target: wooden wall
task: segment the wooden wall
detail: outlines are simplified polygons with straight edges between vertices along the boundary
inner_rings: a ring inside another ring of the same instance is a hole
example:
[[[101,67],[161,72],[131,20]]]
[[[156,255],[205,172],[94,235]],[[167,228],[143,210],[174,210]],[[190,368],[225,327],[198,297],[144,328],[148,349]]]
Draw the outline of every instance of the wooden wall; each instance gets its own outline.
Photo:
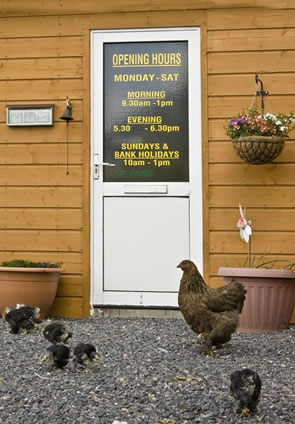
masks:
[[[66,305],[66,316],[82,316],[83,272],[83,122],[83,38],[80,30],[73,34],[68,34],[67,28],[56,31],[56,25],[52,28],[51,22],[57,21],[58,17],[53,17],[42,19],[38,17],[26,18],[0,18],[0,178],[0,261],[12,258],[29,258],[33,260],[59,261],[63,262],[64,274],[59,285],[58,298],[52,310],[53,314],[63,314]],[[5,105],[17,104],[41,104],[44,103],[54,104],[54,127],[6,127]],[[59,119],[66,106],[65,100],[68,95],[73,103],[73,120],[69,125],[69,175],[66,175],[66,122]]]
[[[212,284],[220,284],[217,274],[219,266],[224,266],[225,262],[230,266],[239,266],[243,264],[247,250],[246,242],[240,241],[236,224],[239,216],[238,203],[247,206],[247,217],[252,220],[252,252],[258,257],[266,252],[270,253],[270,258],[287,259],[295,262],[295,199],[294,194],[295,174],[294,170],[295,160],[294,132],[286,143],[283,153],[272,164],[256,166],[244,163],[236,156],[224,131],[225,119],[250,106],[256,87],[254,75],[258,73],[270,95],[265,98],[266,111],[288,113],[295,110],[295,71],[295,23],[290,18],[295,16],[295,8],[287,10],[244,10],[242,14],[238,9],[225,13],[221,10],[208,11],[208,76],[209,174],[210,270]]]
[[[238,203],[247,206],[247,215],[252,221],[254,232],[252,246],[255,255],[269,252],[271,258],[280,257],[295,261],[295,146],[293,137],[286,143],[284,151],[273,164],[260,166],[247,165],[236,156],[224,131],[225,120],[250,105],[255,88],[254,77],[257,72],[271,94],[266,99],[266,109],[275,113],[295,110],[295,4],[290,0],[182,0],[142,1],[138,0],[88,1],[53,0],[40,5],[40,0],[0,0],[0,261],[14,257],[59,261],[63,261],[65,272],[59,285],[58,296],[52,309],[53,314],[81,317],[89,313],[89,118],[89,30],[97,29],[147,27],[200,26],[202,34],[203,136],[204,190],[204,262],[205,276],[214,287],[222,283],[217,275],[218,267],[225,264],[238,265],[243,263],[247,247],[240,239],[236,225],[239,216]],[[54,127],[11,128],[6,126],[5,106],[15,104],[54,103]],[[74,121],[69,124],[69,175],[66,175],[66,123],[58,119],[64,110],[66,96],[72,100]]]

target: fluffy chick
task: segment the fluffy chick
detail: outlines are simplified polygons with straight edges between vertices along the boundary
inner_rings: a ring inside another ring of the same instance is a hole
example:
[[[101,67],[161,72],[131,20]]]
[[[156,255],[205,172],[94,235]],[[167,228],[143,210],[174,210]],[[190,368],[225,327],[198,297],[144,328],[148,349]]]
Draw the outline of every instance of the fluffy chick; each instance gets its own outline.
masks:
[[[96,350],[95,346],[91,344],[87,343],[80,343],[74,348],[73,367],[75,370],[78,363],[79,364],[87,368],[90,364],[95,363],[101,364],[102,362],[99,354]]]
[[[25,317],[32,320],[34,323],[39,324],[43,321],[39,319],[40,315],[40,308],[38,307],[33,307],[22,304],[17,304],[16,307],[17,310]]]
[[[36,324],[40,322],[38,319],[40,314],[40,309],[37,307],[33,307],[22,305],[18,307],[18,308],[13,308],[7,307],[5,310],[5,319],[9,325],[12,333],[15,334],[19,333],[20,330],[22,330],[26,333],[35,330]]]
[[[66,345],[62,343],[58,343],[50,346],[45,353],[41,356],[40,360],[40,364],[47,363],[49,363],[53,367],[58,369],[62,369],[68,364],[70,357],[70,348]]]
[[[250,369],[245,369],[233,372],[230,376],[231,383],[230,388],[232,393],[235,398],[239,403],[238,406],[237,413],[240,413],[240,417],[244,417],[249,415],[249,413],[255,412],[259,401],[262,383],[260,378],[258,374],[254,371]]]
[[[54,344],[61,343],[67,343],[70,337],[71,339],[72,335],[72,332],[67,331],[64,325],[60,323],[50,323],[50,324],[46,326],[43,332],[44,337],[49,341]]]

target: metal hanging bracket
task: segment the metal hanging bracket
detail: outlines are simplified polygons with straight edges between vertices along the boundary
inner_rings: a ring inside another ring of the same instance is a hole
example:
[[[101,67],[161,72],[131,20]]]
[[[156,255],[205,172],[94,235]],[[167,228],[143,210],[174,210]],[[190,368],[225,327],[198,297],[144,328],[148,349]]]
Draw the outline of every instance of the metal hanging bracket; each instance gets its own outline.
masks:
[[[260,90],[257,90],[256,92],[256,96],[261,96],[261,110],[264,111],[264,96],[268,95],[269,93],[269,91],[265,91],[263,88],[263,83],[259,78],[257,73],[255,76],[255,80],[256,84],[260,83]]]

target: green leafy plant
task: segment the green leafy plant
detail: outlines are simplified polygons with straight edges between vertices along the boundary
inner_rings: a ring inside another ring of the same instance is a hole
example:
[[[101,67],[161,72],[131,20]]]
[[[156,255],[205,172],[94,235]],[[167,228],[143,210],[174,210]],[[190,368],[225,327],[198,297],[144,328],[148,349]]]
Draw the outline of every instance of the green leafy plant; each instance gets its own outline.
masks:
[[[62,264],[62,263],[39,262],[37,262],[29,260],[17,259],[13,259],[15,260],[7,261],[3,261],[1,264],[2,267],[13,267],[32,268],[61,268]]]
[[[295,263],[288,260],[278,259],[269,260],[268,257],[271,253],[264,253],[263,255],[259,256],[253,256],[251,264],[251,267],[256,268],[275,268],[278,264],[280,268],[285,269],[292,269],[295,267]],[[248,261],[248,255],[244,263],[244,267],[245,267]]]
[[[236,115],[236,116],[229,120],[226,126],[226,134],[233,140],[239,139],[240,137],[257,136],[265,136],[269,137],[273,136],[278,137],[288,137],[289,132],[295,128],[295,115],[292,111],[289,115],[280,114],[276,115],[269,113],[265,113],[256,107],[251,107],[246,112],[244,111]]]
[[[258,256],[254,256],[252,257],[251,266],[253,268],[266,268],[270,269],[275,268],[277,264],[281,266],[278,267],[282,269],[287,269],[291,270],[295,268],[295,263],[288,260],[275,259],[271,260],[268,259],[268,255],[270,255],[270,253],[265,253],[262,255]],[[244,268],[248,266],[249,258],[248,253],[243,263],[238,265],[240,266],[238,267]],[[223,260],[226,267],[230,267],[229,266],[225,258],[223,256]]]

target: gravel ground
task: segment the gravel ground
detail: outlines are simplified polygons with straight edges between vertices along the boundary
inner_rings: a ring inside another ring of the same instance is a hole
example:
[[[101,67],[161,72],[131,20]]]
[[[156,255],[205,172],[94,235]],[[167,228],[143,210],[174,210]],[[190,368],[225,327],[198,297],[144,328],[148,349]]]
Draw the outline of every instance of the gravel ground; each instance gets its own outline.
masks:
[[[70,343],[71,348],[80,341],[94,343],[102,357],[104,364],[92,366],[92,372],[76,371],[69,365],[62,371],[52,370],[50,366],[38,364],[40,356],[50,344],[40,331],[29,334],[12,335],[5,321],[0,320],[0,330],[2,342],[0,346],[0,424],[38,424],[42,423],[57,424],[111,424],[115,422],[133,424],[255,423],[277,424],[295,422],[295,397],[294,388],[295,372],[295,327],[280,333],[264,335],[234,334],[231,344],[216,352],[214,357],[201,356],[193,334],[184,321],[179,319],[107,318],[96,318],[82,319],[59,319],[54,321],[62,322],[74,333]],[[258,412],[250,418],[239,418],[235,412],[236,405],[229,391],[229,375],[233,371],[244,367],[252,368],[258,372],[263,383]]]

